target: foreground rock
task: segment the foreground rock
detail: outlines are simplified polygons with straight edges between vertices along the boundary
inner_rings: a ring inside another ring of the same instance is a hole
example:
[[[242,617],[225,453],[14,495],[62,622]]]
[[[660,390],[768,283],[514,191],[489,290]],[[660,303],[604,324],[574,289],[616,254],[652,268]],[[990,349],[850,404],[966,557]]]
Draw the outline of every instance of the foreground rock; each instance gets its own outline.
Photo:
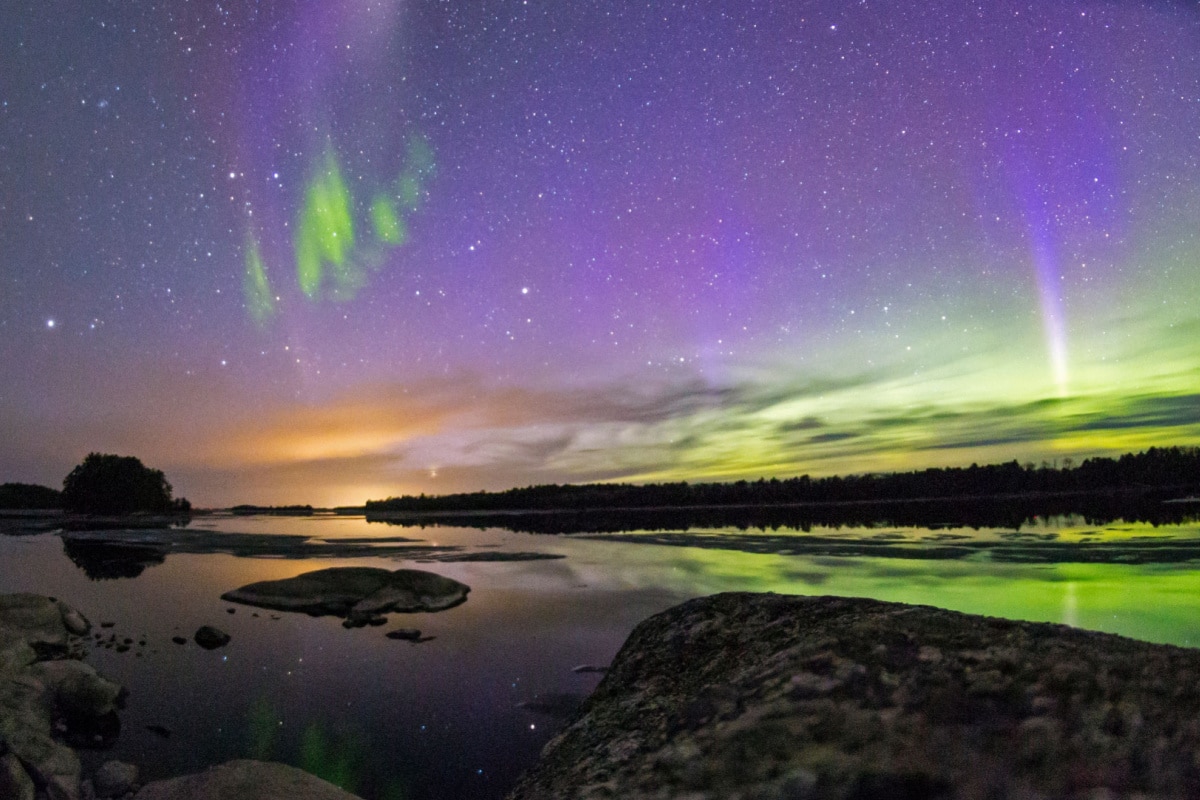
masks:
[[[204,625],[199,628],[194,635],[193,640],[201,647],[206,650],[216,649],[224,646],[231,641],[231,636],[220,629],[208,625]]]
[[[647,620],[634,630],[599,686],[569,726],[546,746],[541,761],[509,795],[510,800],[561,798],[802,800],[806,798],[1194,798],[1200,779],[1200,652],[1045,624],[1023,623],[862,599],[738,594],[693,600]]]
[[[213,767],[201,773],[150,783],[137,792],[134,800],[360,800],[356,796],[299,769],[278,763],[243,760],[237,760]]]
[[[35,790],[51,800],[73,800],[80,796],[80,762],[75,752],[52,736],[55,731],[68,733],[77,726],[85,726],[114,715],[122,687],[103,678],[80,660],[84,648],[77,638],[91,630],[87,619],[63,602],[32,594],[0,595],[0,797],[30,800],[35,797]]]
[[[369,618],[392,612],[440,611],[465,602],[469,587],[457,581],[426,571],[407,569],[393,571],[366,567],[337,567],[308,572],[292,578],[254,583],[223,594],[224,600],[273,609],[304,612],[316,615],[329,614],[352,618]]]

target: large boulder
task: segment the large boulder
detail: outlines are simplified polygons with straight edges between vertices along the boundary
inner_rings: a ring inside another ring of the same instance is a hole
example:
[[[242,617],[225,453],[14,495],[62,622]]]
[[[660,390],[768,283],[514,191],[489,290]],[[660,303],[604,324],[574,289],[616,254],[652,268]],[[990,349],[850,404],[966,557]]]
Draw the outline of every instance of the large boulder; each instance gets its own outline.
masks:
[[[0,594],[0,673],[32,664],[40,658],[68,655],[72,637],[86,635],[92,626],[83,615],[62,601],[30,593]]]
[[[36,785],[49,800],[74,800],[80,796],[80,762],[74,751],[54,737],[54,725],[90,721],[113,713],[121,688],[98,675],[88,664],[65,657],[84,650],[76,637],[91,629],[85,617],[61,601],[32,594],[0,595],[0,753],[4,754],[0,767],[0,797],[28,797],[29,785]]]
[[[0,757],[0,797],[10,800],[35,800],[35,785],[18,758],[14,754],[10,753]]]
[[[135,795],[135,800],[360,800],[356,796],[297,768],[277,763],[246,760],[237,760],[213,767],[201,773],[154,782],[146,785]]]
[[[52,710],[55,715],[76,718],[100,717],[115,712],[122,689],[120,685],[97,674],[93,668],[82,661],[60,659],[40,662],[29,666],[25,673],[40,682],[45,688],[46,698],[52,702]]]
[[[677,799],[824,798],[1163,798],[1193,797],[1200,779],[1200,651],[1153,644],[1050,624],[1024,623],[863,599],[731,593],[690,601],[642,622],[629,637],[605,678],[568,727],[546,746],[539,764],[511,791],[510,800],[557,798]]]
[[[316,615],[329,614],[340,616],[373,616],[390,612],[439,611],[465,602],[469,587],[455,580],[422,570],[402,569],[394,571],[367,567],[336,567],[309,572],[287,579],[257,582],[223,594],[223,600],[272,609],[304,612]]]

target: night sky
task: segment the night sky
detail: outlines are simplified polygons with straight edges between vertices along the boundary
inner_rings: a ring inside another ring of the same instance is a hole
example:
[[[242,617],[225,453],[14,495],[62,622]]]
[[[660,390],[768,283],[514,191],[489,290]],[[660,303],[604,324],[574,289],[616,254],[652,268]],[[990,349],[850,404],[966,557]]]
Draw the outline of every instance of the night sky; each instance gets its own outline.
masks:
[[[1200,441],[1200,6],[1193,2],[836,2],[516,0],[10,1],[0,10],[0,480],[57,484],[90,451],[138,455],[199,506],[241,502],[345,504],[402,493],[492,489],[543,482],[717,480],[1073,458]]]

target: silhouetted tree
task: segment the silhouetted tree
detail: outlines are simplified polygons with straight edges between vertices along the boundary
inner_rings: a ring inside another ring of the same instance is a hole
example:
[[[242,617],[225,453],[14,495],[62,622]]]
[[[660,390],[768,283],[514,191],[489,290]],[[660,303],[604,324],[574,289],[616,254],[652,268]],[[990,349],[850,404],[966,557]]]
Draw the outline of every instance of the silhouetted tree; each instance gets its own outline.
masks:
[[[56,509],[61,508],[62,500],[59,491],[45,486],[19,483],[6,483],[0,486],[0,509]]]
[[[172,500],[172,488],[161,471],[145,467],[139,459],[107,454],[91,453],[64,479],[62,497],[63,507],[70,511],[95,514],[125,514],[137,512],[167,513],[190,511],[190,505],[186,499]]]

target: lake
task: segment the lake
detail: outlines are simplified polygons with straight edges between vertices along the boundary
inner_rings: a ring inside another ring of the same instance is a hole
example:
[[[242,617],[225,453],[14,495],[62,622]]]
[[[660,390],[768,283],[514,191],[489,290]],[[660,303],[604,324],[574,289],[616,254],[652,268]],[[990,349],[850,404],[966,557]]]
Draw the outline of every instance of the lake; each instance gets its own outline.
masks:
[[[123,546],[107,549],[86,538],[68,550],[58,533],[0,537],[0,592],[35,591],[62,598],[88,615],[103,638],[91,650],[89,662],[130,690],[118,735],[109,749],[83,752],[85,764],[115,758],[139,764],[146,779],[164,778],[237,757],[279,760],[299,766],[370,799],[500,798],[602,676],[577,667],[607,665],[638,621],[691,597],[732,590],[863,596],[1026,620],[1056,622],[1179,646],[1200,646],[1200,523],[1089,522],[1074,516],[1041,517],[1014,527],[895,526],[707,527],[546,535],[495,527],[397,526],[349,516],[279,517],[198,516],[185,530],[151,535],[192,537],[188,553],[137,546],[139,533],[125,533]],[[346,630],[338,618],[269,611],[220,601],[220,594],[248,583],[326,567],[354,565],[426,568],[470,585],[467,603],[439,613],[390,615],[388,626]],[[229,534],[247,534],[245,542],[303,541],[309,549],[253,558],[211,551]],[[209,623],[232,634],[228,646],[206,652],[190,640],[197,627]],[[413,626],[432,639],[418,643],[387,639],[386,630]]]

